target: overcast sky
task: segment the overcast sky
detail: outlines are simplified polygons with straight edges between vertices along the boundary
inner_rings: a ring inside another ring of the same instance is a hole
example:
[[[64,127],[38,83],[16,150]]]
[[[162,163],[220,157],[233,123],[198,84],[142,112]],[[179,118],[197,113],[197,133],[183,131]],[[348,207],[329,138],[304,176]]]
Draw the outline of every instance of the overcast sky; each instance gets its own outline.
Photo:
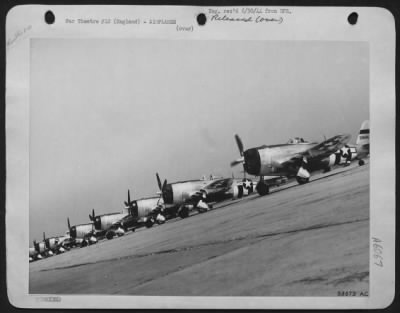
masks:
[[[239,133],[246,149],[257,145],[284,143],[291,137],[298,136],[315,141],[340,133],[351,133],[354,141],[362,121],[369,118],[369,59],[367,43],[327,42],[184,41],[108,39],[34,39],[31,43],[30,208],[30,240],[41,239],[43,230],[49,236],[64,234],[67,229],[66,219],[69,215],[73,224],[87,222],[92,207],[99,213],[117,212],[122,210],[128,187],[135,197],[155,195],[158,189],[155,176],[156,172],[169,181],[200,178],[204,174],[231,176],[232,171],[239,176],[241,167],[231,169],[229,163],[239,155],[233,136]]]

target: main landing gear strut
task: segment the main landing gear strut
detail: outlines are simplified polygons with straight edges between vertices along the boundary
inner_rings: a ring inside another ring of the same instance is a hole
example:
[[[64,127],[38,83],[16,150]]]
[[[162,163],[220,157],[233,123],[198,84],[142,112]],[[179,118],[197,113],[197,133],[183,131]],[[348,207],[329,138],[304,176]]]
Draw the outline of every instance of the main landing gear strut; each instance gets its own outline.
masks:
[[[187,218],[189,215],[189,209],[186,205],[182,205],[178,210],[179,211],[177,213],[179,217],[183,219],[183,218]]]
[[[257,184],[256,186],[256,190],[260,196],[264,196],[268,194],[269,192],[269,186],[265,183],[264,178],[263,176],[260,176],[260,180]]]
[[[297,182],[300,184],[304,184],[309,182],[310,176],[311,176],[309,171],[306,169],[308,161],[304,158],[300,167],[298,170],[296,177]]]

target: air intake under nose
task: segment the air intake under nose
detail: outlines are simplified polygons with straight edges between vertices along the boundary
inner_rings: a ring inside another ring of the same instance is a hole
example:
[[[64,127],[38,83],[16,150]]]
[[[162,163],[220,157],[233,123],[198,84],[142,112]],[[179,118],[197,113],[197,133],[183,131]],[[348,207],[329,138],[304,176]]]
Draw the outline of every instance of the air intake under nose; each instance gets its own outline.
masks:
[[[244,153],[244,167],[246,171],[247,172],[252,175],[259,175],[261,168],[261,162],[260,155],[258,149],[254,148],[252,149],[246,150]]]

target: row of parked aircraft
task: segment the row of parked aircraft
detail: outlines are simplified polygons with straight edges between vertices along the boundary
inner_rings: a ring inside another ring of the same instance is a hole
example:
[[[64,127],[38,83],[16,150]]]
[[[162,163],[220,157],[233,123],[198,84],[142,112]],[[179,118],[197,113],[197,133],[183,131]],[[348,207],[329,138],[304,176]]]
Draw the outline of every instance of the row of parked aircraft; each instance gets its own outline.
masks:
[[[205,178],[169,183],[166,179],[162,182],[157,172],[156,177],[159,190],[158,195],[132,200],[129,189],[124,211],[115,213],[96,215],[94,208],[89,216],[90,222],[71,226],[67,217],[68,229],[66,235],[48,238],[43,233],[43,242],[34,241],[33,246],[29,251],[30,261],[64,252],[75,246],[81,247],[97,243],[98,238],[104,238],[111,239],[116,236],[122,236],[127,231],[143,226],[150,228],[156,223],[161,225],[168,219],[177,217],[184,218],[188,217],[191,210],[197,210],[200,214],[212,209],[213,204],[229,199],[239,199],[250,194],[255,190],[261,196],[268,194],[271,186],[276,186],[286,182],[291,178],[295,178],[300,185],[308,182],[312,172],[319,170],[327,172],[335,165],[348,165],[353,161],[357,160],[360,166],[364,165],[364,159],[369,156],[369,121],[363,121],[361,128],[355,144],[349,144],[351,136],[347,134],[334,136],[320,143],[313,143],[297,137],[290,140],[285,144],[259,146],[245,150],[239,135],[234,136],[241,156],[236,160],[231,162],[231,166],[242,164],[244,171],[244,175],[248,174],[258,177],[258,181],[255,187],[252,180],[245,177],[241,179],[231,178],[218,178],[211,175],[209,180]]]

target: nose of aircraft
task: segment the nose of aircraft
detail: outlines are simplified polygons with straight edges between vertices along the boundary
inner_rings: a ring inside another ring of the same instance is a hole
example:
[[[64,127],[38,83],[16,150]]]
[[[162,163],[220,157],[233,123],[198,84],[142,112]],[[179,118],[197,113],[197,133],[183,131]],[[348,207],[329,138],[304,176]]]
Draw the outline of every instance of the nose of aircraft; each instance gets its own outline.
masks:
[[[138,217],[138,206],[137,201],[132,201],[131,204],[130,208],[129,206],[130,214],[134,217]]]
[[[252,175],[259,175],[261,168],[261,161],[259,152],[257,148],[251,148],[253,149],[249,149],[244,152],[244,165],[246,172]]]
[[[173,189],[171,184],[167,184],[162,192],[163,192],[163,199],[165,204],[173,204]]]
[[[94,221],[94,225],[95,229],[100,230],[101,228],[101,217],[99,216],[97,216]]]
[[[76,238],[77,234],[76,228],[74,225],[72,228],[71,226],[70,233],[71,238]]]

